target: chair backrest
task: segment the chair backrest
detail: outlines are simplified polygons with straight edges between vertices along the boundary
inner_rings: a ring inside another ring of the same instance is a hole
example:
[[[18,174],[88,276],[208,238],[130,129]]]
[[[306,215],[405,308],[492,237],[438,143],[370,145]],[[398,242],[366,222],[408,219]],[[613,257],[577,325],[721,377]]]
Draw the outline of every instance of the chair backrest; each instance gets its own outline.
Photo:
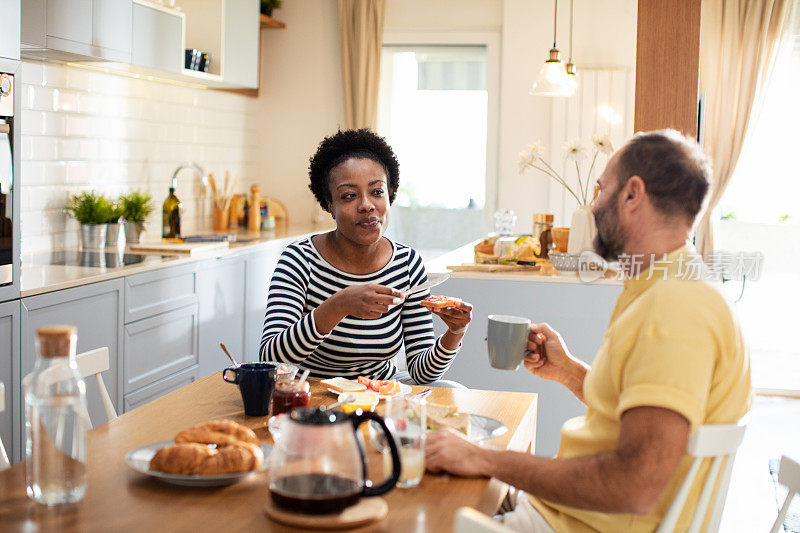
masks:
[[[85,352],[77,355],[76,360],[78,368],[81,374],[85,379],[93,375],[95,376],[101,396],[102,401],[109,421],[116,418],[117,414],[114,407],[102,378],[101,373],[109,369],[109,351],[107,347],[104,347]]]
[[[512,530],[475,509],[468,507],[461,507],[456,511],[454,525],[454,533],[510,533]]]
[[[7,469],[10,465],[10,463],[5,449],[2,442],[2,438],[0,438],[0,471]],[[5,409],[5,389],[4,384],[0,381],[0,412],[3,412]]]
[[[81,375],[85,380],[94,374],[98,386],[105,411],[109,421],[117,417],[116,411],[108,393],[100,372],[110,369],[109,360],[109,352],[107,347],[103,347],[76,355],[76,364]],[[30,373],[23,378],[22,382],[23,390],[26,389],[30,381]],[[90,427],[93,427],[89,418],[88,412],[84,413],[89,422]],[[50,377],[55,381],[62,378],[54,375]]]
[[[781,530],[794,495],[800,492],[800,463],[786,456],[782,456],[779,467],[778,482],[787,487],[788,492],[777,518],[771,530],[771,533],[779,533]]]
[[[718,531],[736,452],[743,439],[746,426],[744,420],[736,424],[712,425],[704,425],[691,435],[687,447],[687,453],[695,458],[687,474],[674,499],[657,530],[657,533],[666,533],[674,531],[692,485],[704,459],[713,458],[706,478],[688,532],[693,533],[699,532],[705,518],[714,487],[719,476],[719,485],[714,499],[709,522],[708,531],[714,532]],[[721,476],[718,475],[724,460],[725,466]]]

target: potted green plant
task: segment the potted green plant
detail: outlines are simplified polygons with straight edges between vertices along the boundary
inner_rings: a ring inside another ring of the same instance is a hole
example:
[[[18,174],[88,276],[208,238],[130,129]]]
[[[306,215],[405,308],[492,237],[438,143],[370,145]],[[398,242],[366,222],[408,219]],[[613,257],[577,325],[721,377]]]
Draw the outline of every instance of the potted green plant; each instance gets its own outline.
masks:
[[[111,209],[111,204],[106,198],[91,191],[71,196],[66,208],[70,215],[80,223],[81,247],[87,249],[104,247],[107,233],[107,223]]]
[[[106,247],[117,247],[119,244],[120,236],[120,232],[122,229],[124,235],[123,216],[123,210],[118,201],[114,203],[110,203],[108,213],[106,243]]]
[[[261,13],[267,16],[272,16],[273,9],[279,9],[281,6],[281,0],[260,0],[260,9]]]
[[[120,196],[118,200],[118,204],[121,208],[122,212],[122,217],[125,221],[125,228],[126,242],[134,244],[139,243],[140,237],[147,217],[153,210],[152,196],[149,193],[136,190]]]

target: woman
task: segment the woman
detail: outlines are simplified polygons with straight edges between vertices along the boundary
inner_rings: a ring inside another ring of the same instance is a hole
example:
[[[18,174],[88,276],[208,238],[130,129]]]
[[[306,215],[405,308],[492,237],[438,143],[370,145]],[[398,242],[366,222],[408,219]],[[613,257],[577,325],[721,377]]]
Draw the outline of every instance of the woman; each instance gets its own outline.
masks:
[[[456,307],[434,311],[449,328],[439,339],[434,338],[431,312],[419,304],[430,292],[418,292],[404,299],[402,291],[428,281],[420,256],[412,249],[382,236],[388,224],[390,207],[399,185],[399,165],[393,152],[385,140],[367,129],[342,131],[324,139],[310,162],[310,188],[319,203],[336,220],[336,229],[289,245],[280,258],[272,278],[260,351],[261,360],[298,364],[309,369],[313,377],[355,377],[362,375],[375,379],[403,378],[395,366],[395,357],[404,345],[410,381],[421,384],[437,381],[448,368],[460,347],[460,343],[471,319],[472,306],[465,302]]]

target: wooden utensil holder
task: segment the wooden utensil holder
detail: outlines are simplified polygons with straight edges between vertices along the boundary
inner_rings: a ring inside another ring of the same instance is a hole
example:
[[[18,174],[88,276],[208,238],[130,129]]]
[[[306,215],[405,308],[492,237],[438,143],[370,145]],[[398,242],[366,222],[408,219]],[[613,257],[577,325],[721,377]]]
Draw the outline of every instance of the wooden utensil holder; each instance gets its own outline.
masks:
[[[230,211],[227,209],[221,209],[214,205],[213,212],[213,219],[212,224],[214,232],[227,232],[229,229],[229,217]]]

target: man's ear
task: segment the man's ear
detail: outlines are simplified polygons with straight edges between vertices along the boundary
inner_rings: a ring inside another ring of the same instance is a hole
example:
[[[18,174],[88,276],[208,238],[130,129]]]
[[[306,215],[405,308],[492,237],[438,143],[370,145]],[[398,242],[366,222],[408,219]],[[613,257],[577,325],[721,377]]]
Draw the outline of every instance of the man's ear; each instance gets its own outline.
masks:
[[[642,205],[646,198],[646,187],[644,182],[640,176],[635,175],[627,180],[620,195],[621,208],[631,211],[635,210]]]

